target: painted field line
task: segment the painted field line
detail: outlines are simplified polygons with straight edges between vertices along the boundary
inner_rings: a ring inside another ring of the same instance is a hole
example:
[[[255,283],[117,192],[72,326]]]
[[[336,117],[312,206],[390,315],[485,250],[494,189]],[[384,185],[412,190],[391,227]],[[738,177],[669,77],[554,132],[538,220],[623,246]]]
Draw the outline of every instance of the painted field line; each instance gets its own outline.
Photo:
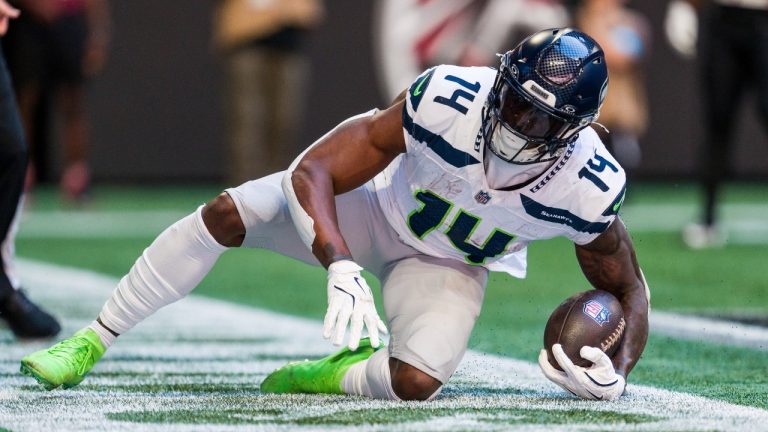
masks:
[[[652,332],[662,334],[680,339],[745,347],[768,351],[768,328],[736,322],[695,317],[660,311],[652,311],[650,322]]]
[[[22,238],[97,238],[151,236],[157,235],[170,225],[195,210],[191,207],[188,212],[167,210],[155,211],[90,211],[86,210],[64,211],[30,211],[23,213],[18,236]]]
[[[653,416],[659,420],[636,423],[540,424],[514,423],[514,429],[535,431],[586,430],[700,431],[711,430],[738,431],[749,430],[768,431],[768,411],[640,385],[629,385],[628,395],[610,404],[573,399],[545,379],[533,363],[470,351],[440,398],[430,403],[397,403],[349,397],[313,396],[264,396],[256,391],[265,374],[291,359],[322,356],[334,349],[320,337],[321,323],[210,299],[192,296],[164,309],[121,338],[81,386],[67,391],[43,392],[28,378],[17,375],[18,361],[23,355],[48,344],[15,344],[7,330],[0,330],[0,426],[16,431],[63,430],[233,431],[238,430],[392,430],[393,424],[351,425],[298,424],[302,419],[359,411],[363,413],[385,410],[437,410],[444,414],[425,418],[418,421],[397,424],[394,429],[408,431],[437,430],[509,430],[514,417],[503,417],[505,412],[518,413],[522,410],[580,410]],[[66,335],[89,323],[117,282],[114,278],[73,269],[22,261],[19,268],[31,293],[64,318]],[[192,424],[196,412],[214,414],[239,409],[232,418],[244,419],[241,424],[203,423]],[[133,421],[160,413],[176,414],[177,422],[165,423]],[[218,392],[216,388],[245,389],[231,394]],[[209,385],[206,391],[194,390]]]

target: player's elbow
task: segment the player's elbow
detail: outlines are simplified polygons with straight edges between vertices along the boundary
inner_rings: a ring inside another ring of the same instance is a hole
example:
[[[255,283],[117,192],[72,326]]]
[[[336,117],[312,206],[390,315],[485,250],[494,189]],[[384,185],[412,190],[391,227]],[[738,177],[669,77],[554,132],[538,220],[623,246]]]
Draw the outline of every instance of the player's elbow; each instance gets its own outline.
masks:
[[[286,172],[283,178],[282,186],[287,195],[295,195],[297,191],[307,190],[313,182],[314,173],[316,169],[313,162],[305,158],[300,161],[293,167]]]

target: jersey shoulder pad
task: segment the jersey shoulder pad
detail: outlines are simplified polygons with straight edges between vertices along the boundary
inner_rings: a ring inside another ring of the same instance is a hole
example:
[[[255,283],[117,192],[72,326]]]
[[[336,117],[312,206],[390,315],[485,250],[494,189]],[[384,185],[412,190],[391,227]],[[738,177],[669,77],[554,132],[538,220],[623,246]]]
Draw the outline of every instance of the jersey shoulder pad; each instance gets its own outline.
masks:
[[[407,133],[406,144],[409,152],[428,147],[446,157],[447,162],[455,166],[466,166],[464,153],[473,152],[475,136],[479,129],[482,109],[495,76],[495,70],[488,68],[441,65],[429,69],[420,75],[408,89],[405,107],[403,111],[403,126]],[[453,149],[463,153],[455,156]]]
[[[431,114],[433,110],[451,115],[461,114],[465,115],[479,102],[484,103],[488,93],[493,84],[496,73],[494,69],[483,67],[463,67],[451,65],[440,65],[428,69],[418,76],[408,89],[407,94],[407,107],[411,116],[428,110]]]
[[[595,220],[608,217],[612,219],[619,212],[626,193],[626,174],[623,168],[604,145],[597,134],[592,128],[588,127],[581,132],[577,141],[573,163],[568,173],[573,186],[573,193],[581,198],[582,208],[584,215]]]
[[[616,216],[623,202],[625,191],[625,174],[623,169],[608,152],[592,129],[586,128],[576,141],[569,145],[560,161],[553,166],[545,177],[522,194],[521,199],[526,212],[533,217],[569,227],[564,234],[580,245],[589,242],[606,229]]]

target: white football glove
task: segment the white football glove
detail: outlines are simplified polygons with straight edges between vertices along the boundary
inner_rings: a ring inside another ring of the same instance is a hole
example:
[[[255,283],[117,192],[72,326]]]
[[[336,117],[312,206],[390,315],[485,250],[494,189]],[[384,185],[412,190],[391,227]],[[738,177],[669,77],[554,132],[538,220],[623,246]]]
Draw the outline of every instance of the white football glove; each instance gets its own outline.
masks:
[[[379,317],[376,310],[372,293],[367,283],[360,273],[364,269],[354,262],[349,260],[340,260],[332,263],[328,268],[328,281],[327,285],[328,301],[328,308],[324,321],[323,336],[327,339],[332,338],[333,345],[342,345],[348,322],[350,326],[350,333],[348,345],[349,349],[354,351],[359,346],[363,325],[367,328],[373,348],[380,345],[379,332],[387,333],[386,325]]]
[[[560,344],[555,344],[552,348],[555,359],[563,371],[558,370],[549,363],[546,350],[542,349],[538,358],[539,365],[546,377],[564,389],[584,399],[599,400],[613,400],[618,398],[623,394],[626,384],[624,377],[616,373],[610,358],[600,349],[593,347],[585,346],[581,348],[580,353],[581,357],[592,362],[592,366],[588,368],[577,366],[567,357]]]

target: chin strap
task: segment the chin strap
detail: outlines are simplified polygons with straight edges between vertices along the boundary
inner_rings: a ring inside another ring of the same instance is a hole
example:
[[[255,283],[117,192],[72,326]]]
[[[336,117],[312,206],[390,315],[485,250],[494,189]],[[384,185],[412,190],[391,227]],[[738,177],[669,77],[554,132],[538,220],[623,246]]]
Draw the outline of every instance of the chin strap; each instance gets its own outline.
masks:
[[[610,133],[610,131],[607,127],[600,123],[595,121],[591,123],[601,127],[606,133]]]

